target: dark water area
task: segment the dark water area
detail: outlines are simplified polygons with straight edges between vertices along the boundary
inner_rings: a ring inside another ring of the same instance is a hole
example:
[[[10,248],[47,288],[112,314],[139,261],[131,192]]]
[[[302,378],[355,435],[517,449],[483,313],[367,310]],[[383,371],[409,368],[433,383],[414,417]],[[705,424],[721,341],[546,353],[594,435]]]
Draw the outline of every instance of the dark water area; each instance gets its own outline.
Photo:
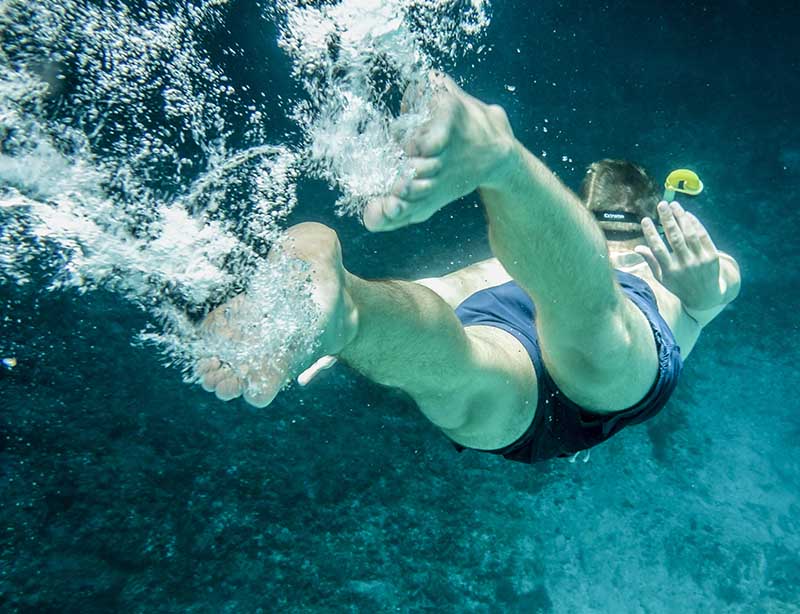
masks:
[[[742,294],[703,334],[671,402],[655,419],[618,435],[593,451],[588,463],[559,460],[530,467],[475,453],[458,454],[404,395],[375,385],[341,365],[323,374],[306,391],[293,387],[263,411],[238,402],[223,404],[163,366],[154,348],[132,346],[130,340],[145,323],[142,314],[113,295],[39,292],[33,287],[0,287],[0,352],[18,357],[18,368],[0,371],[0,612],[555,612],[800,612],[800,404],[797,399],[800,322],[800,213],[800,168],[798,4],[739,2],[669,2],[596,5],[578,2],[495,2],[483,57],[450,68],[473,95],[505,106],[518,138],[576,189],[588,162],[608,156],[639,161],[660,178],[676,167],[691,167],[702,176],[707,191],[686,204],[708,227],[718,246],[739,260],[743,278]],[[312,219],[330,224],[341,234],[346,267],[364,277],[410,279],[441,274],[490,255],[483,217],[474,196],[448,207],[425,224],[387,234],[369,235],[355,220],[334,215],[335,193],[316,181],[303,182],[292,222]],[[223,34],[245,49],[225,70],[275,99],[269,133],[293,138],[279,101],[296,93],[270,23],[257,18],[256,8],[242,1]]]

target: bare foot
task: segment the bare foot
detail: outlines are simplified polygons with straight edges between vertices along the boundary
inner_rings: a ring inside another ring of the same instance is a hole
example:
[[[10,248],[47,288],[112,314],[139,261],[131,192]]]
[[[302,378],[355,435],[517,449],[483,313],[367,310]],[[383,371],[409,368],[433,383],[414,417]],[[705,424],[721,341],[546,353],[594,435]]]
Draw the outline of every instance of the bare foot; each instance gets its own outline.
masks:
[[[287,230],[287,248],[293,255],[309,264],[313,299],[319,309],[320,314],[317,350],[313,355],[305,356],[289,355],[265,359],[264,364],[257,367],[227,364],[215,357],[207,358],[198,362],[197,373],[203,388],[225,401],[243,396],[246,402],[257,407],[264,407],[270,404],[281,389],[295,374],[298,367],[308,366],[321,356],[336,355],[355,337],[358,325],[357,310],[347,290],[347,279],[349,275],[343,267],[340,244],[335,232],[324,225],[304,222]],[[248,295],[239,295],[211,312],[203,322],[202,328],[207,335],[215,335],[217,339],[229,339],[231,343],[247,343],[246,334],[237,324],[236,315],[246,307]]]
[[[435,73],[430,79],[430,86],[435,89],[431,99],[431,119],[414,134],[405,148],[409,165],[414,174],[412,178],[398,181],[390,194],[373,200],[365,208],[363,219],[366,228],[371,231],[388,231],[427,220],[442,207],[480,187],[488,186],[497,179],[497,172],[513,147],[514,138],[506,115],[501,107],[488,105],[467,94],[448,77]]]

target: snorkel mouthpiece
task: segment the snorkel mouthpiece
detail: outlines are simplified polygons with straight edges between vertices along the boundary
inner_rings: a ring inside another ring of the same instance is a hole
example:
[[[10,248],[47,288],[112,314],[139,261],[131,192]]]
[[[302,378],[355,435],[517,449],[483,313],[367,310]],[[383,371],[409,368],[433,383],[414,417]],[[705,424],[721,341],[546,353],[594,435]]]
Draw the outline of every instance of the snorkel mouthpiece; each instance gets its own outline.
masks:
[[[693,196],[700,194],[703,190],[704,186],[698,175],[693,171],[686,169],[678,169],[671,172],[668,176],[665,182],[665,189],[663,195],[663,200],[670,202],[675,199],[675,193],[681,193]]]

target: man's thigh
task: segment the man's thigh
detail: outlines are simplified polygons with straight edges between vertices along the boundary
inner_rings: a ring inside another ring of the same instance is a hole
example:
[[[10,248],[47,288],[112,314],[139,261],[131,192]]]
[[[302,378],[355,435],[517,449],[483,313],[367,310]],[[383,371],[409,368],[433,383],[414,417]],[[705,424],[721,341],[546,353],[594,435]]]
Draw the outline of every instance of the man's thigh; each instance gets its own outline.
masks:
[[[617,312],[604,319],[597,319],[593,324],[594,328],[583,332],[583,344],[574,338],[576,327],[553,319],[537,318],[537,328],[544,365],[553,380],[567,398],[587,409],[599,413],[611,413],[631,407],[643,399],[656,380],[658,372],[658,355],[652,328],[644,313],[625,296]]]
[[[465,410],[467,418],[461,428],[450,430],[441,428],[451,439],[467,447],[488,450],[502,448],[516,441],[527,429],[533,420],[538,394],[538,384],[532,362],[524,346],[510,333],[492,326],[475,325],[464,328],[475,356],[473,363],[474,370],[470,379],[471,390]],[[438,403],[447,403],[447,399],[439,399],[430,404],[420,403],[420,408],[435,423],[432,414],[436,413]]]

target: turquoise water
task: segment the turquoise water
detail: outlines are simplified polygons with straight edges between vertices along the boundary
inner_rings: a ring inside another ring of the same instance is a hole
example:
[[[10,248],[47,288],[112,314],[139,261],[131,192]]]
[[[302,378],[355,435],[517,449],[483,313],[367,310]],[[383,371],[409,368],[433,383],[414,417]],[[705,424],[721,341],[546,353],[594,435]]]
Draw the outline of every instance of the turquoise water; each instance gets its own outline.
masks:
[[[575,2],[497,2],[478,57],[441,61],[475,96],[504,105],[518,137],[575,188],[588,162],[607,156],[636,159],[658,176],[683,165],[698,170],[708,189],[688,205],[706,224],[719,247],[735,256],[742,268],[743,294],[707,329],[688,361],[681,384],[667,408],[650,423],[629,429],[593,451],[589,463],[554,461],[531,467],[471,453],[458,455],[403,394],[375,386],[341,365],[326,373],[308,390],[289,389],[265,410],[223,403],[183,382],[179,368],[164,368],[158,348],[130,343],[150,317],[111,288],[81,294],[73,289],[45,293],[48,263],[29,263],[30,284],[1,284],[0,354],[17,357],[18,366],[0,372],[0,610],[14,612],[333,612],[348,611],[541,612],[798,612],[800,600],[800,424],[796,396],[799,217],[795,210],[800,174],[800,131],[797,127],[796,7],[766,11],[751,3],[594,7]],[[348,269],[367,278],[416,278],[440,274],[490,255],[482,213],[471,196],[422,225],[378,236],[365,233],[355,218],[336,215],[337,194],[318,178],[299,181],[298,203],[284,224],[317,219],[338,229]],[[263,8],[240,1],[199,42],[238,89],[244,84],[270,110],[262,129],[266,140],[300,141],[280,101],[301,95],[272,21],[261,18]]]

